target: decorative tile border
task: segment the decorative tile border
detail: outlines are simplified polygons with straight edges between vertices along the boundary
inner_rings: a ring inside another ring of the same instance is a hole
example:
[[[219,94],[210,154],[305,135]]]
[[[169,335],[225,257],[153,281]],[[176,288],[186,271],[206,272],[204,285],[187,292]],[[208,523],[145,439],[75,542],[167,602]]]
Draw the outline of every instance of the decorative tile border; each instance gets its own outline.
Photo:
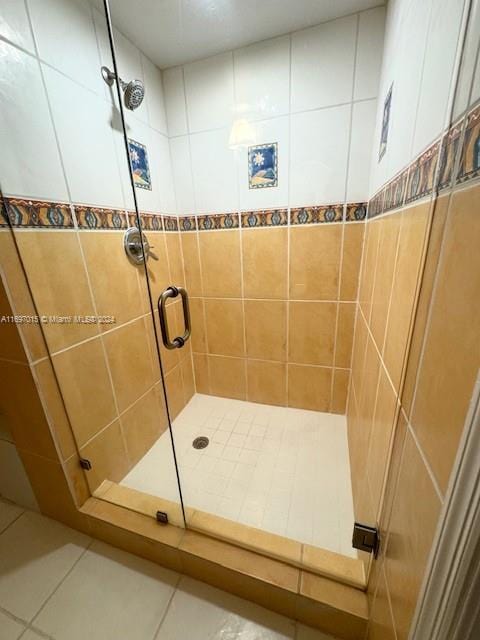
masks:
[[[234,229],[239,227],[239,215],[236,213],[221,213],[223,214],[197,215],[197,225],[199,231],[216,230],[225,230]]]
[[[363,203],[346,203],[345,220],[346,222],[350,222],[365,221],[367,214],[367,204],[369,204],[365,202]]]
[[[463,118],[461,120],[452,125],[442,138],[442,146],[440,158],[440,162],[438,182],[438,186],[439,190],[450,187],[452,183],[453,171],[459,143],[461,137]]]
[[[187,232],[196,231],[197,227],[196,218],[193,214],[189,216],[179,216],[179,227],[181,232]]]
[[[242,212],[241,215],[241,226],[248,228],[283,226],[288,224],[288,211],[287,207],[282,209],[261,210]]]
[[[163,231],[162,217],[161,214],[152,213],[140,212],[141,225],[143,230],[152,231]],[[129,210],[128,215],[128,227],[137,227],[137,217],[135,212]]]
[[[74,205],[75,216],[77,220],[78,228],[84,230],[121,230],[127,228],[127,221],[125,212],[120,210],[99,208],[79,205]]]
[[[162,216],[163,220],[163,226],[165,231],[168,232],[178,232],[179,228],[178,224],[178,220],[176,216],[168,215],[163,214],[165,215]]]
[[[290,223],[294,225],[322,223],[341,222],[343,219],[343,204],[335,204],[331,205],[297,208],[290,209]]]
[[[463,139],[458,170],[455,183],[461,183],[480,177],[480,102],[468,111],[443,134],[440,140],[436,140],[401,172],[381,188],[368,203],[368,219],[370,219],[431,194],[435,188],[441,190],[450,187],[454,184],[453,175],[459,144]]]
[[[74,228],[74,222],[70,204],[41,201],[27,199],[5,198],[4,201],[10,222],[13,227],[42,228]],[[5,218],[5,210],[2,206],[2,226],[9,226]]]
[[[457,178],[460,183],[480,176],[480,103],[466,116],[466,122],[459,167]]]

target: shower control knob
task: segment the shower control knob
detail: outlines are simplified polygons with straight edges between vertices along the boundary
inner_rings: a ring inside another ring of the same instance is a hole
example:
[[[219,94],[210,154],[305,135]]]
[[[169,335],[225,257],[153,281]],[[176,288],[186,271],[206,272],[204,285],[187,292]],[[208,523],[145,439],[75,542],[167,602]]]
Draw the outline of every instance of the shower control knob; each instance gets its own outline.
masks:
[[[153,246],[150,246],[146,237],[137,227],[131,227],[125,232],[124,241],[124,249],[129,259],[135,264],[142,264],[146,258],[150,257],[155,260],[159,259],[151,250]]]

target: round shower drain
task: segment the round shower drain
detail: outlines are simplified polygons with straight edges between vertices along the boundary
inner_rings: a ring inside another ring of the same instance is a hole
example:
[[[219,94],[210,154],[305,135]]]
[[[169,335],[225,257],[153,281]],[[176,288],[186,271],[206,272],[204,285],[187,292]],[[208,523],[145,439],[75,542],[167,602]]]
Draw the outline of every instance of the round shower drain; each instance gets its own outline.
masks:
[[[195,449],[203,449],[207,447],[209,443],[209,441],[208,437],[204,436],[200,436],[194,439],[192,444]]]

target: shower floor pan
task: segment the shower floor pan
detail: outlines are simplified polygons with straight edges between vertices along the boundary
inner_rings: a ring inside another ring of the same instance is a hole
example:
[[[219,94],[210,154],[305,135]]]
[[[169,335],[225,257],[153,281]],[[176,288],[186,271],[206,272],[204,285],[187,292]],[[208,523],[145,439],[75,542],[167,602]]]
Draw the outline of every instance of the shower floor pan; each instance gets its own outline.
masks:
[[[354,519],[345,416],[261,404],[196,394],[174,421],[172,426],[184,502],[185,506],[308,544],[356,558],[356,551],[350,546]],[[170,435],[166,431],[154,445],[121,482],[125,486],[178,503],[178,490],[173,465]],[[193,441],[200,437],[208,438],[208,445],[200,449],[194,448]]]

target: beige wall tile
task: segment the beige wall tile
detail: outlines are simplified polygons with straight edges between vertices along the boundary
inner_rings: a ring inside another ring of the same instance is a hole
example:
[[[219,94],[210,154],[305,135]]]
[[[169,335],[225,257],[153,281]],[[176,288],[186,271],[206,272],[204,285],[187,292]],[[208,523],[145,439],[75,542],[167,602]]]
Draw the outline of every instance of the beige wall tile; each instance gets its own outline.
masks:
[[[159,382],[129,409],[121,415],[121,424],[124,435],[128,455],[131,465],[135,465],[153,445],[160,436],[168,427],[168,423],[163,396],[163,389]],[[109,477],[110,481],[115,479]]]
[[[170,417],[172,421],[178,415],[185,405],[184,391],[180,365],[178,365],[168,373],[165,376],[165,380],[167,399]]]
[[[345,301],[352,301],[357,300],[358,286],[365,228],[365,223],[344,224],[343,252],[340,291],[340,300]]]
[[[286,368],[286,364],[275,362],[267,362],[256,360],[247,360],[247,400],[267,404],[286,406],[287,402]]]
[[[335,334],[337,304],[328,302],[289,302],[289,353],[288,358],[289,362],[333,366],[333,357]]]
[[[371,308],[371,300],[373,291],[375,272],[377,261],[379,235],[381,220],[374,219],[366,224],[365,237],[363,252],[363,257],[362,268],[360,277],[358,299],[366,320],[369,321]]]
[[[334,375],[333,388],[332,405],[329,411],[342,415],[346,413],[346,408],[350,375],[350,371],[342,369],[334,369]]]
[[[287,276],[288,260],[287,255],[288,229],[259,229],[242,230],[243,269],[244,285],[244,295],[248,298],[274,298],[285,299],[287,295]]]
[[[368,475],[373,506],[375,513],[379,513],[381,493],[388,462],[397,412],[397,402],[396,395],[386,375],[385,370],[381,367],[380,372],[375,410],[372,424],[366,470]]]
[[[360,393],[363,377],[363,371],[368,334],[367,327],[365,320],[359,306],[357,304],[357,309],[354,332],[354,341],[352,349],[352,378],[358,395]]]
[[[186,357],[182,360],[180,364],[183,384],[184,398],[184,406],[188,403],[194,394],[195,392],[195,387],[193,369],[193,365],[191,353],[188,353]]]
[[[296,300],[336,300],[338,295],[342,224],[322,224],[309,227],[290,228],[290,298]]]
[[[210,394],[237,399],[246,399],[246,380],[245,363],[245,359],[215,356],[208,356],[210,383]]]
[[[4,321],[0,325],[0,358],[6,359],[19,362],[26,364],[28,361],[27,355],[23,347],[18,328],[16,324]],[[14,315],[8,299],[6,291],[4,287],[0,272],[0,318]]]
[[[402,219],[401,215],[395,214],[385,217],[378,222],[380,226],[378,252],[378,257],[371,302],[370,328],[379,349],[382,353],[386,326],[395,270],[398,241]]]
[[[65,473],[60,463],[30,453],[22,450],[18,450],[33,489],[39,506],[42,513],[78,530],[88,533],[88,524],[86,516],[77,510],[67,480]]]
[[[78,446],[81,446],[115,418],[116,412],[112,388],[102,345],[101,339],[97,338],[60,353],[53,357],[53,362],[69,418]]]
[[[271,360],[284,362],[286,358],[287,326],[287,303],[278,301],[250,300],[245,300],[246,349],[248,358]]]
[[[180,234],[183,253],[186,288],[189,296],[203,296],[203,290],[201,277],[200,260],[198,244],[197,232],[184,232]]]
[[[92,469],[86,472],[86,478],[92,494],[98,486],[105,480],[110,480],[116,482],[120,482],[128,472],[131,467],[128,458],[121,429],[120,423],[118,419],[104,429],[79,450],[82,457],[88,459],[92,465]]]
[[[197,393],[210,394],[210,389],[208,367],[208,356],[203,354],[199,354],[193,353],[193,360],[195,380],[195,388]]]
[[[368,632],[368,640],[397,640],[394,628],[394,622],[392,616],[391,609],[388,597],[388,590],[383,569],[383,567],[380,572],[377,591],[370,614],[370,620]]]
[[[143,270],[143,265],[134,265],[127,257],[124,247],[124,233],[120,231],[81,231],[79,235],[85,258],[88,273],[98,314],[114,316],[118,326],[129,320],[139,316],[144,312],[138,273]],[[104,324],[99,327],[104,330],[112,329],[112,325]]]
[[[80,458],[78,454],[73,454],[64,464],[64,471],[69,484],[71,493],[77,507],[79,508],[90,498],[91,494],[86,477],[86,471],[83,470],[80,465]]]
[[[71,316],[75,315],[86,316],[95,314],[77,232],[71,231],[63,232],[57,231],[24,231],[16,234],[16,240],[39,314],[49,316]],[[67,324],[49,323],[42,326],[51,352],[67,347],[98,333],[97,324],[71,323]],[[37,268],[40,263],[42,268]]]
[[[452,194],[451,212],[447,220],[444,243],[431,310],[431,316],[418,381],[415,404],[413,408],[411,422],[442,490],[446,489],[480,363],[480,342],[478,334],[480,323],[480,255],[478,251],[480,244],[480,219],[477,214],[480,203],[480,190],[479,186]]]
[[[28,365],[0,360],[0,412],[4,417],[17,448],[58,461],[58,457],[53,438],[51,434],[31,371]]]
[[[355,318],[356,304],[347,303],[340,303],[338,306],[338,315],[335,348],[335,366],[345,368],[349,368],[351,365]]]
[[[245,355],[244,338],[243,304],[241,300],[215,299],[206,299],[205,304],[206,326],[208,353],[213,354],[233,356],[241,356]]]
[[[118,407],[120,412],[125,410],[153,385],[154,379],[150,347],[147,336],[148,329],[145,317],[135,321],[105,335],[104,342],[113,382]]]
[[[33,366],[33,374],[36,380],[40,396],[43,400],[45,410],[54,436],[59,448],[62,460],[66,460],[77,451],[74,437],[65,408],[58,384],[50,360],[44,360]]]
[[[37,314],[27,283],[14,240],[14,233],[10,230],[0,228],[0,266],[5,278],[5,287],[8,291],[13,311],[18,315],[33,316]],[[47,349],[40,325],[34,324],[25,324],[17,328],[24,338],[28,354],[31,361],[35,361],[47,355]]]
[[[168,232],[165,235],[170,274],[171,285],[185,287],[185,278],[183,266],[182,248],[180,238],[180,233]]]
[[[382,540],[385,542],[387,538],[387,532],[389,525],[393,500],[395,493],[403,452],[407,430],[407,422],[405,419],[404,412],[400,410],[394,432],[391,458],[388,469],[388,473],[383,501],[382,510],[378,522],[380,529],[380,534],[381,542],[379,555],[382,556],[383,550],[383,545]]]
[[[425,203],[407,210],[403,214],[403,219],[399,242],[397,262],[392,292],[390,308],[385,340],[384,359],[391,378],[396,389],[399,388],[412,318],[417,287],[420,275],[430,210],[430,203]]]
[[[288,364],[288,406],[327,412],[330,408],[330,404],[332,373],[332,369],[328,368],[318,367],[303,365]]]
[[[152,302],[155,308],[157,308],[159,296],[166,288],[172,284],[169,269],[165,236],[165,232],[145,232],[146,237],[153,248],[152,250],[159,259],[156,260],[149,258],[147,264],[147,271],[152,297]],[[145,299],[145,312],[147,312],[149,304],[147,293],[147,287],[144,269],[139,271],[141,290]]]
[[[389,538],[385,560],[386,578],[389,589],[398,640],[407,640],[410,625],[439,516],[441,505],[424,464],[411,435],[407,433],[399,480],[393,504]]]
[[[241,297],[241,291],[240,232],[236,230],[226,231],[204,232],[199,233],[200,252],[204,295],[222,297]]]
[[[424,271],[422,276],[420,293],[415,316],[415,321],[409,353],[404,385],[402,393],[402,405],[407,414],[410,415],[411,406],[416,378],[430,305],[435,276],[438,264],[442,239],[450,200],[450,194],[439,197],[435,204],[430,235],[428,242]]]
[[[190,309],[192,329],[191,340],[193,350],[198,353],[206,353],[207,349],[206,343],[204,309],[204,302],[203,298],[190,298]]]

